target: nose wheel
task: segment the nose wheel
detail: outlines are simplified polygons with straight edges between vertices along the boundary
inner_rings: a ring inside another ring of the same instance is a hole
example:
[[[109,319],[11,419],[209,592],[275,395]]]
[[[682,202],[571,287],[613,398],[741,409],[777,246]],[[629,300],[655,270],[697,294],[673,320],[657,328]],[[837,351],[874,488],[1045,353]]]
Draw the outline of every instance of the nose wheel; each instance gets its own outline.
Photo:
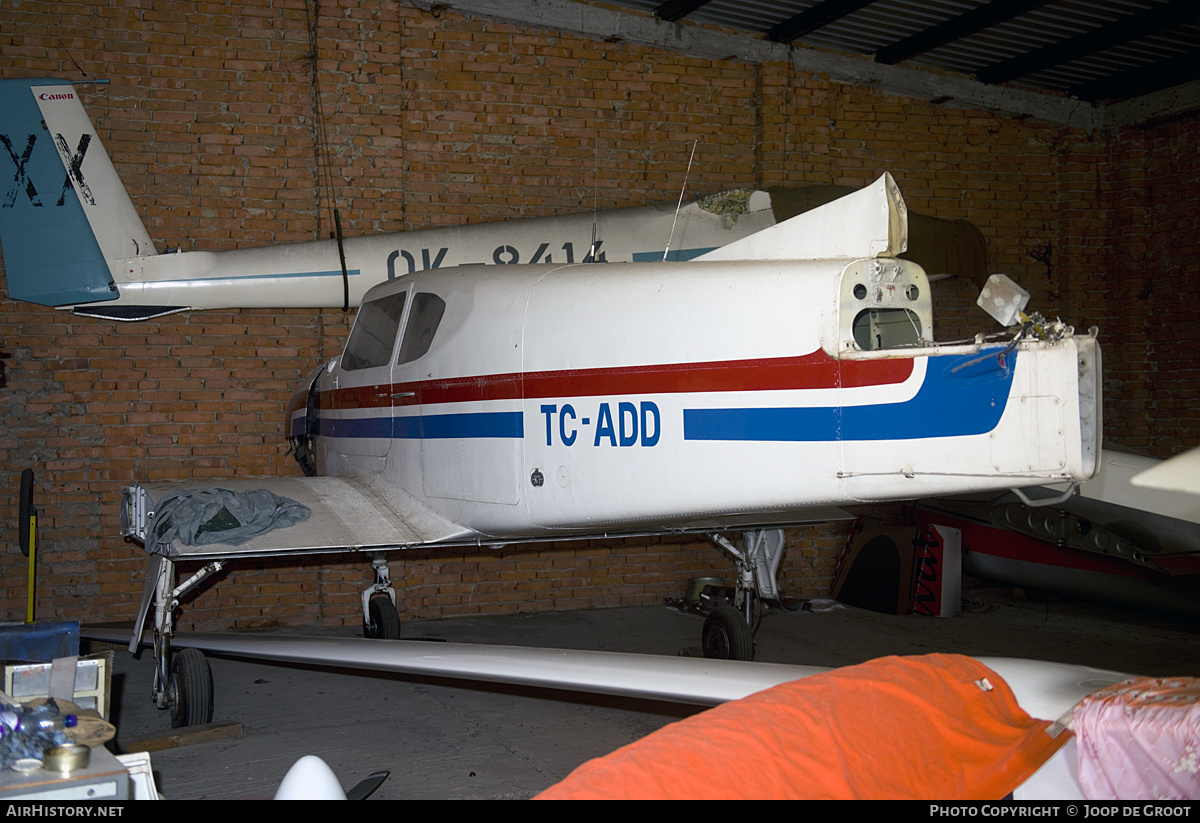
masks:
[[[701,638],[704,658],[749,661],[753,659],[754,650],[752,633],[746,620],[738,610],[726,603],[721,603],[706,617]]]

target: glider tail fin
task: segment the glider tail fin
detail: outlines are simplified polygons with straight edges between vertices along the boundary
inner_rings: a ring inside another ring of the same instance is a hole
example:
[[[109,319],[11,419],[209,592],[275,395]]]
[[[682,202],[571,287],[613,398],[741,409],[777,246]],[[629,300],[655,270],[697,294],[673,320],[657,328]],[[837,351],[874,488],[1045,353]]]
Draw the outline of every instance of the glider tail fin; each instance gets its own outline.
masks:
[[[9,297],[54,307],[111,300],[119,296],[114,275],[122,259],[156,254],[156,250],[70,81],[40,78],[0,80],[0,240]]]

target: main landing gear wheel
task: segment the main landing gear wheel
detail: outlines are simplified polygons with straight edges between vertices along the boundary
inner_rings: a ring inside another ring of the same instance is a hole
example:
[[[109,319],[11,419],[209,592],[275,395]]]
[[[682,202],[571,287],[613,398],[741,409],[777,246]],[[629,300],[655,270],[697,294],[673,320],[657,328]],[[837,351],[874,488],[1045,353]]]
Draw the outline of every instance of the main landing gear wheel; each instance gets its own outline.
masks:
[[[182,649],[174,655],[170,667],[168,695],[172,727],[177,728],[211,723],[213,715],[213,687],[210,667],[203,653],[196,649]]]
[[[397,610],[390,597],[385,594],[379,594],[370,598],[368,605],[368,619],[364,626],[364,635],[369,638],[388,639],[398,639],[401,634],[401,625]]]
[[[749,625],[739,611],[730,605],[722,603],[709,614],[705,621],[702,637],[703,653],[705,658],[749,661],[753,659],[753,640]]]

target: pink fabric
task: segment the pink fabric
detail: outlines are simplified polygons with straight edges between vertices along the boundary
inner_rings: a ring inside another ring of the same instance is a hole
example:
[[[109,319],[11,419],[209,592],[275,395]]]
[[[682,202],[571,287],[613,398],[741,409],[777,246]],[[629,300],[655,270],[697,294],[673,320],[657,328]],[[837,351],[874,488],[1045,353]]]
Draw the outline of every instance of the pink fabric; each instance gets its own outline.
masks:
[[[1200,678],[1135,678],[1103,689],[1085,698],[1074,710],[1073,728],[1078,738],[1079,776],[1085,797],[1097,800],[1171,800],[1200,799]]]

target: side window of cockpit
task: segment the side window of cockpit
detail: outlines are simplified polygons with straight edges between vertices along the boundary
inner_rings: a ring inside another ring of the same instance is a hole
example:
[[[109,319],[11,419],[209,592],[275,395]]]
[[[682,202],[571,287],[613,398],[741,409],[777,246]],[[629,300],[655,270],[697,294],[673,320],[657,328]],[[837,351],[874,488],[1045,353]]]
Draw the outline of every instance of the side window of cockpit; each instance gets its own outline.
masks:
[[[341,362],[342,370],[351,371],[387,365],[395,342],[404,307],[406,292],[401,291],[372,301],[363,303],[359,310]]]
[[[397,360],[397,365],[414,361],[428,352],[445,310],[445,302],[433,293],[419,293],[415,296]]]

